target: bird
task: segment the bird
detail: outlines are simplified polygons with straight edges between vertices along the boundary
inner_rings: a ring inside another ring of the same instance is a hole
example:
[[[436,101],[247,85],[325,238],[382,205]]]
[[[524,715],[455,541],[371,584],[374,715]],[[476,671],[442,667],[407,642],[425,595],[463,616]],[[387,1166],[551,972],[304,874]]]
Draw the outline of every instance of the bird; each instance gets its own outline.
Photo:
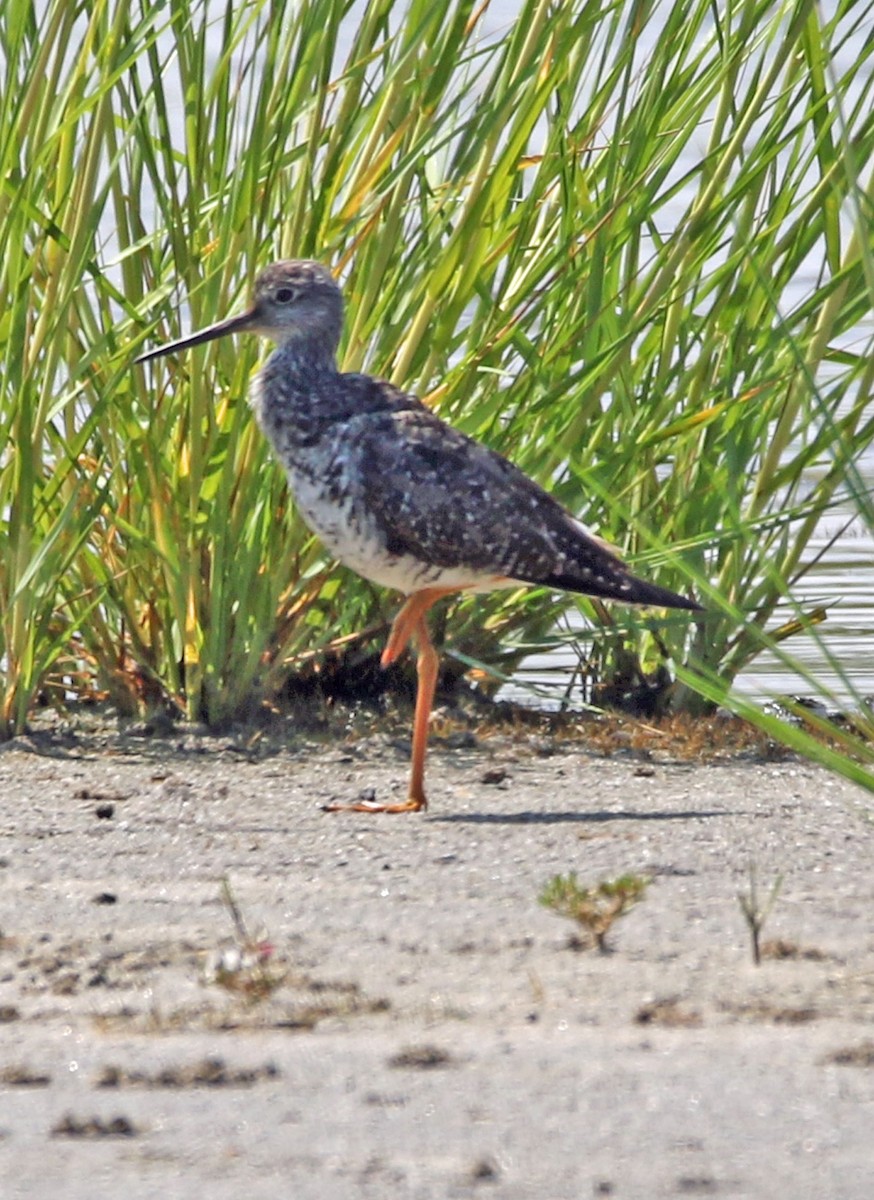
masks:
[[[700,603],[634,576],[611,547],[508,459],[444,422],[419,399],[384,379],[339,370],[337,358],[345,314],[342,290],[326,264],[311,260],[283,260],[266,267],[257,278],[248,310],[139,355],[140,364],[236,333],[255,333],[275,342],[275,348],[251,385],[249,404],[287,477],[299,514],[334,557],[368,580],[405,595],[380,658],[383,669],[396,662],[412,641],[416,647],[417,692],[413,721],[410,776],[407,801],[386,804],[370,800],[324,805],[328,811],[415,812],[426,810],[425,767],[429,723],[440,662],[425,619],[433,604],[449,594],[534,585],[632,604],[701,612]]]

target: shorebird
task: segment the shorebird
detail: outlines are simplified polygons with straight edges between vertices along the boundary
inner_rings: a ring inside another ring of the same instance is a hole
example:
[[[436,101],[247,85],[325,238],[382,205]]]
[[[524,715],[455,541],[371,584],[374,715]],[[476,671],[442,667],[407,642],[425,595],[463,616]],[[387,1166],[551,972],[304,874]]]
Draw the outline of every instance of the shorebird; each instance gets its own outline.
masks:
[[[328,268],[315,261],[287,260],[268,266],[257,279],[251,309],[141,355],[137,363],[179,351],[234,333],[254,332],[278,344],[251,387],[250,406],[285,471],[301,517],[335,557],[365,578],[407,595],[392,625],[381,659],[383,668],[395,662],[414,638],[417,649],[417,687],[408,800],[401,803],[360,802],[325,806],[328,811],[412,812],[427,808],[424,781],[428,729],[439,665],[425,614],[440,597],[463,591],[477,592],[529,584],[634,604],[697,611],[699,603],[632,575],[613,550],[510,461],[443,422],[418,399],[386,381],[357,373],[340,373],[335,361],[343,324],[343,294]]]

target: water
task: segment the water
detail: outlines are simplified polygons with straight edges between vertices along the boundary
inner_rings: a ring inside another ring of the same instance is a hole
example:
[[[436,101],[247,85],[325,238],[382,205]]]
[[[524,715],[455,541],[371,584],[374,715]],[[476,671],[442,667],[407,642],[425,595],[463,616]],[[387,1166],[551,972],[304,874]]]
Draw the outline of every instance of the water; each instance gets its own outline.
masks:
[[[826,605],[829,617],[817,630],[819,640],[805,632],[783,642],[783,648],[831,694],[837,707],[853,709],[861,696],[874,695],[874,537],[856,520],[830,548],[826,549],[834,534],[843,527],[851,514],[836,510],[822,521],[808,548],[807,562],[826,551],[793,593],[806,610]],[[578,656],[570,645],[528,657],[516,672],[514,682],[501,689],[500,697],[549,709],[561,706],[578,666]],[[815,695],[815,689],[802,676],[767,651],[762,653],[738,677],[734,687],[750,699],[763,700],[782,695]],[[780,604],[767,628],[773,631],[796,616],[794,607]],[[586,633],[582,619],[571,614],[566,625],[580,630],[580,646],[585,651]],[[864,476],[867,486],[874,486],[874,453],[866,456]],[[571,706],[580,704],[581,696],[578,682],[571,692]]]

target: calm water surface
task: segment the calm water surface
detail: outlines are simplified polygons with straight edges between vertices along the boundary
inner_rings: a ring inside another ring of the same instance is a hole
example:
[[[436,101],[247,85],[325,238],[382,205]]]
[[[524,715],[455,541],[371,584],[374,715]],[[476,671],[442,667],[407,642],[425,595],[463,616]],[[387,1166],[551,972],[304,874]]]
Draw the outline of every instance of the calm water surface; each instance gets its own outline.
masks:
[[[855,707],[859,696],[874,695],[874,538],[857,522],[831,547],[794,591],[797,598],[807,607],[826,605],[829,618],[818,628],[819,641],[807,634],[788,639],[784,646],[834,697],[838,707]],[[559,648],[547,654],[529,656],[515,676],[516,682],[502,689],[502,697],[549,708],[560,706],[577,667],[577,657],[571,648]],[[736,688],[748,696],[762,700],[781,695],[815,695],[815,688],[776,658],[764,652],[737,679]],[[812,561],[844,523],[835,512],[821,523],[819,535],[810,542],[807,560]],[[780,605],[768,627],[773,630],[794,616],[794,609]],[[874,463],[868,462],[867,485],[874,486]],[[572,706],[581,700],[578,684],[570,697]],[[580,621],[583,646],[586,636]]]

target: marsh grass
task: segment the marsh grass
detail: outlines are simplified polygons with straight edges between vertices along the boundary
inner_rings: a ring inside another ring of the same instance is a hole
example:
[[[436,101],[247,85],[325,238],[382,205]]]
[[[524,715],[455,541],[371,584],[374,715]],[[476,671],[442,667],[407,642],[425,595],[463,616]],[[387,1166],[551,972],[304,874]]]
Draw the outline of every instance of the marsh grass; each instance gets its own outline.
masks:
[[[871,3],[856,0],[824,10],[810,0],[715,6],[704,0],[568,4],[523,0],[513,23],[494,29],[488,2],[370,0],[350,27],[348,0],[255,3],[23,0],[0,13],[0,47],[6,80],[0,100],[0,348],[2,367],[0,480],[3,733],[20,731],[37,696],[104,694],[129,713],[161,702],[216,725],[270,700],[306,656],[353,645],[356,630],[383,628],[392,600],[330,563],[300,522],[243,399],[260,351],[253,338],[215,344],[145,369],[131,363],[141,348],[241,307],[256,270],[276,256],[320,256],[339,271],[350,303],[342,363],[402,382],[453,423],[510,456],[625,552],[635,567],[706,601],[707,619],[653,618],[533,590],[453,602],[442,615],[446,641],[464,661],[507,669],[573,605],[593,624],[595,670],[608,680],[623,655],[683,676],[674,702],[690,709],[728,698],[731,680],[761,649],[812,633],[825,611],[796,609],[794,628],[768,632],[772,613],[809,568],[808,544],[820,516],[839,501],[872,527],[872,507],[855,465],[874,432],[871,343],[857,331],[874,294],[870,235],[874,149]]]

